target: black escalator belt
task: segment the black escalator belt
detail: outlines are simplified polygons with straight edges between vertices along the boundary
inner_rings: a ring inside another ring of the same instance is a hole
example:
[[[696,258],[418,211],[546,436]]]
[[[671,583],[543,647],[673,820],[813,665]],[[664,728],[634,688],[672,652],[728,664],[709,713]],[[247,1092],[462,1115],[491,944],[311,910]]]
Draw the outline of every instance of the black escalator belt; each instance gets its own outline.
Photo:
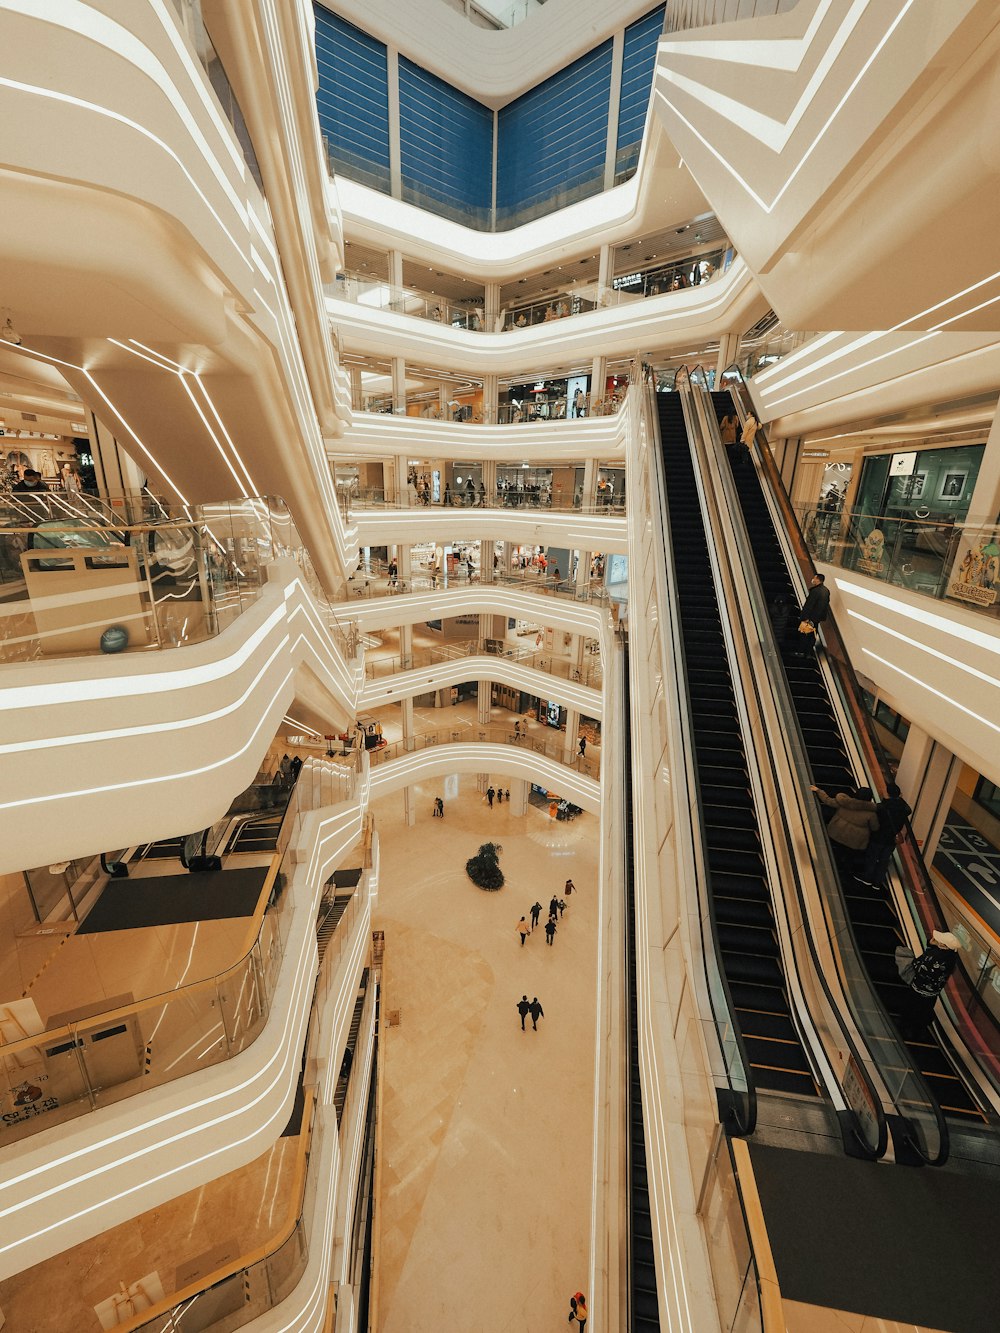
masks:
[[[633,865],[631,745],[628,726],[630,693],[627,644],[624,650],[625,753],[624,757],[626,865],[626,963],[628,987],[629,1096],[628,1152],[629,1156],[630,1278],[630,1329],[637,1333],[656,1333],[661,1327],[659,1313],[645,1149],[644,1124],[639,1063],[636,965],[635,892]]]
[[[707,861],[708,886],[713,900],[719,953],[758,1089],[817,1096],[818,1090],[792,1020],[748,774],[748,768],[725,648],[718,601],[710,571],[707,541],[697,495],[693,465],[679,395],[657,395],[667,490],[673,559]]]
[[[242,823],[230,840],[226,852],[258,853],[275,850],[284,812],[271,812]]]
[[[839,724],[814,653],[801,656],[796,627],[798,602],[756,467],[744,463],[731,469],[761,586],[768,601],[772,623],[815,784],[832,794],[855,786]],[[841,870],[840,877],[857,945],[871,979],[887,1011],[898,1022],[904,990],[897,973],[893,950],[905,940],[897,915],[886,895]],[[923,1041],[908,1043],[913,1059],[946,1115],[981,1122],[983,1118],[935,1037],[929,1033]],[[717,419],[732,411],[732,400],[728,392],[711,394]]]

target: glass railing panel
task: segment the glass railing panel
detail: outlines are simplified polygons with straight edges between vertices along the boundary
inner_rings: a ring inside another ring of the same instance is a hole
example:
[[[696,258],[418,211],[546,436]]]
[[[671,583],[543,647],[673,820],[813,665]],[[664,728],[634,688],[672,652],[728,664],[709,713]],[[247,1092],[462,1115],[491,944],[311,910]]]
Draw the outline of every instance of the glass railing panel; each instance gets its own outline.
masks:
[[[794,506],[800,527],[812,559],[996,618],[1000,613],[1000,526],[938,522],[912,517],[892,517],[858,512],[842,513],[821,507]]]
[[[433,500],[430,496],[425,500],[411,494],[407,497],[409,502],[401,501],[394,491],[377,488],[361,488],[340,495],[342,513],[349,515],[355,511],[386,508],[449,508],[453,509],[490,508],[525,510],[541,509],[607,516],[622,516],[626,511],[626,497],[624,492],[618,491],[598,503],[589,504],[577,503],[571,495],[553,495],[551,489],[524,491],[506,489],[479,493],[458,492],[448,499]]]
[[[585,776],[600,780],[600,761],[591,754],[581,755],[567,752],[565,738],[549,740],[545,738],[514,731],[511,726],[494,725],[457,731],[445,728],[418,734],[400,741],[391,742],[368,752],[369,762],[373,766],[399,758],[411,752],[449,744],[503,744],[516,746],[520,749],[543,755]],[[572,812],[563,810],[557,804],[554,818],[572,816]]]
[[[763,1327],[756,1264],[728,1139],[720,1133],[713,1146],[713,1153],[706,1175],[706,1186],[700,1210],[709,1256],[721,1325],[732,1333],[760,1333]]]
[[[365,675],[368,680],[384,679],[405,671],[461,660],[475,656],[497,657],[577,683],[600,689],[603,682],[603,669],[599,660],[577,664],[570,659],[554,657],[548,653],[523,649],[496,639],[458,640],[448,645],[414,651],[408,654],[389,657],[367,656],[365,664]]]

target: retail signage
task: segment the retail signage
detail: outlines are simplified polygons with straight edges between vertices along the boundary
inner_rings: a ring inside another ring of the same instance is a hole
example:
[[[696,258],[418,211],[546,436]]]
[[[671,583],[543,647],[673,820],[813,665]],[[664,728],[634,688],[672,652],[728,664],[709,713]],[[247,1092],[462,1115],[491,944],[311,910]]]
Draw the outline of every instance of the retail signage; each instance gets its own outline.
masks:
[[[890,461],[889,476],[910,476],[914,471],[917,456],[916,451],[893,454]]]
[[[641,281],[643,276],[642,272],[637,272],[614,278],[612,283],[613,289],[618,289],[635,284]]]
[[[817,450],[803,449],[801,456],[804,458],[824,458],[822,459],[829,458],[830,454],[830,450]]]

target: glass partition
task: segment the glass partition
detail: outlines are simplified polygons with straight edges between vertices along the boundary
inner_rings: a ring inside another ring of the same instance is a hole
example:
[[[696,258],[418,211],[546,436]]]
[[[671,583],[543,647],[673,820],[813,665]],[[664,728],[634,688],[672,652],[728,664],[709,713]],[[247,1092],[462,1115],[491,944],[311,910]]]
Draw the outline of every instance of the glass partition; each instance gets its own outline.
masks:
[[[383,657],[367,657],[365,665],[366,678],[371,680],[382,679],[404,671],[478,655],[499,657],[568,680],[601,689],[603,681],[603,670],[599,659],[578,666],[568,659],[531,651],[518,645],[509,645],[501,639],[462,640],[452,645],[416,650],[403,656]]]
[[[350,632],[338,624],[285,503],[276,496],[174,508],[140,495],[131,508],[157,507],[161,514],[144,522],[124,523],[115,514],[65,513],[40,494],[30,523],[24,523],[23,501],[0,522],[0,664],[41,658],[143,652],[201,642],[222,632],[262,594],[269,562],[280,557],[295,559],[312,594],[321,602],[328,628],[351,658],[354,654]]]
[[[459,730],[442,728],[388,744],[368,752],[370,765],[375,766],[399,758],[409,752],[450,744],[502,744],[543,755],[598,781],[600,777],[600,761],[592,756],[567,753],[565,738],[549,740],[514,731],[513,726],[492,725]]]
[[[698,1212],[703,1224],[721,1325],[729,1333],[763,1333],[764,1321],[761,1307],[758,1272],[731,1143],[720,1130],[716,1135],[706,1174],[705,1186]]]
[[[821,507],[796,506],[796,514],[809,551],[815,560],[996,617],[1000,595],[1000,526],[931,521],[909,517],[895,518],[858,512],[844,514]]]

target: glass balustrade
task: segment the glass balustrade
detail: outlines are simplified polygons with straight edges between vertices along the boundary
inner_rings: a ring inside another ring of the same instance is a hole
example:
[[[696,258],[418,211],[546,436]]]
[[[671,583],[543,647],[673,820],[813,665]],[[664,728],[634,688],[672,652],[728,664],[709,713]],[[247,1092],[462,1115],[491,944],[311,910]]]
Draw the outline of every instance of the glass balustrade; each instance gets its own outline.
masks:
[[[641,264],[636,270],[616,276],[609,287],[588,283],[585,290],[569,289],[521,304],[513,302],[502,310],[490,327],[486,317],[484,296],[455,301],[418,288],[394,284],[380,277],[346,270],[324,289],[328,297],[375,309],[405,315],[472,332],[509,332],[539,326],[603,308],[623,306],[640,299],[697,288],[728,270],[736,254],[729,245],[664,263]]]
[[[266,568],[275,558],[294,558],[323,613],[326,625],[349,660],[358,650],[350,628],[340,624],[325,596],[287,507],[276,496],[169,509],[164,502],[145,495],[128,497],[129,513],[145,512],[149,517],[126,523],[115,508],[87,497],[47,491],[6,496],[0,506],[0,663],[103,653],[135,653],[196,643],[218,635],[259,598],[267,580]]]
[[[823,508],[795,506],[798,521],[813,559],[939,600],[996,617],[1000,595],[1000,527],[993,525],[963,524],[927,521],[911,517],[897,518],[861,513],[841,513]]]
[[[599,662],[578,665],[568,659],[555,657],[550,653],[535,652],[497,639],[475,639],[424,649],[415,650],[408,654],[386,657],[367,656],[365,667],[366,680],[378,680],[393,676],[400,672],[453,661],[479,655],[497,657],[574,682],[600,688],[603,681],[603,671]]]
[[[340,763],[313,759],[303,767],[283,817],[272,862],[268,898],[261,908],[256,937],[248,952],[222,973],[40,1032],[30,1031],[31,1017],[8,1005],[0,1030],[0,1143],[7,1143],[231,1059],[252,1044],[267,1021],[286,944],[291,913],[291,894],[287,892],[303,837],[302,818],[308,812],[357,799],[362,757],[356,753]],[[345,916],[347,930],[356,916]]]
[[[389,579],[384,567],[370,570],[373,576],[388,579],[384,586],[371,582],[367,570],[364,577],[352,577],[347,586],[347,597],[352,600],[377,598],[385,596],[418,593],[455,587],[483,586],[479,572],[474,570],[471,574],[460,561],[453,572],[437,574],[431,572],[413,575],[409,578]],[[575,601],[606,604],[611,601],[606,586],[595,580],[580,588],[571,578],[558,580],[541,577],[533,570],[520,573],[505,574],[495,571],[490,584],[527,592],[560,597]]]
[[[458,730],[443,728],[418,734],[412,737],[389,743],[368,752],[370,765],[376,766],[402,757],[412,752],[450,744],[493,744],[514,746],[521,750],[543,755],[588,777],[600,780],[600,760],[591,754],[580,755],[568,752],[566,738],[561,734],[551,739],[514,731],[512,724],[471,727]]]
[[[798,0],[671,0],[666,12],[665,34],[734,21],[771,16],[791,10]]]
[[[386,508],[496,508],[508,510],[546,510],[621,517],[625,512],[625,497],[622,492],[609,490],[599,494],[599,502],[592,505],[576,504],[574,496],[553,494],[551,488],[538,486],[524,489],[511,488],[479,492],[461,489],[438,500],[432,500],[429,490],[424,499],[415,487],[402,495],[398,491],[379,488],[340,488],[339,499],[345,517],[355,511]]]

